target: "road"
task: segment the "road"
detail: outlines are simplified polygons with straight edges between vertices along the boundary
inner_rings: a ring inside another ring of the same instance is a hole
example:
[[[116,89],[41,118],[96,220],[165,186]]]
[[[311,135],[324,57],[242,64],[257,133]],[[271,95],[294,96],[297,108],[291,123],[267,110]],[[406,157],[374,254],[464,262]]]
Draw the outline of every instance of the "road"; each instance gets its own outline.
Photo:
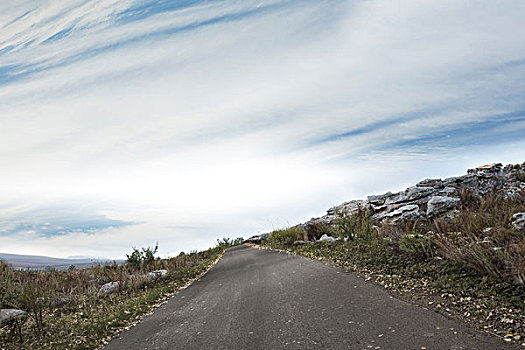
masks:
[[[328,349],[510,349],[500,339],[469,331],[463,324],[393,297],[383,288],[371,282],[367,282],[353,273],[312,260],[274,251],[238,246],[228,250],[218,264],[199,280],[175,296],[139,324],[112,341],[104,349],[108,350],[159,349]]]

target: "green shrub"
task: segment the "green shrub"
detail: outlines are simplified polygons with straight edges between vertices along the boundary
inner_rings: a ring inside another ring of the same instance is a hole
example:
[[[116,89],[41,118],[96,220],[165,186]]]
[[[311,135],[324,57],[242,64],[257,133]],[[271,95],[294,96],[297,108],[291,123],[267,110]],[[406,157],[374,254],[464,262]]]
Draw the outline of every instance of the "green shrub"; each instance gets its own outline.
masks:
[[[155,255],[158,250],[158,242],[154,248],[147,247],[142,249],[141,251],[133,246],[133,251],[130,255],[126,255],[127,259],[127,264],[135,269],[139,269],[143,267],[152,265],[155,260]]]
[[[355,213],[351,214],[347,212],[338,210],[336,213],[336,231],[339,236],[347,237],[351,239],[370,239],[377,238],[377,230],[372,225],[371,213],[369,209],[360,209]]]
[[[217,243],[216,248],[226,248],[237,245],[242,244],[242,242],[245,240],[241,237],[239,237],[235,239],[225,238],[221,239],[223,240],[217,239]]]
[[[298,240],[303,238],[304,233],[304,229],[297,227],[290,227],[290,228],[279,230],[273,231],[270,235],[268,239],[268,243],[272,245],[283,246],[289,246],[293,245],[294,241]]]
[[[409,254],[418,259],[423,260],[433,256],[436,248],[436,244],[433,238],[428,235],[424,235],[416,233],[407,233],[403,235],[399,241],[399,249],[404,252]]]

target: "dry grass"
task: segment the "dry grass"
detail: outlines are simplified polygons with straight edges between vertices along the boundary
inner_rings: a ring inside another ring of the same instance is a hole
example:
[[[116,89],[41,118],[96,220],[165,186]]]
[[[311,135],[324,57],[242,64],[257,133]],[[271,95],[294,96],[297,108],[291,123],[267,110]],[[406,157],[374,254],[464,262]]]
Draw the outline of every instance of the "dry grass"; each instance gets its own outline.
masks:
[[[511,281],[522,286],[525,281],[525,234],[511,226],[511,216],[517,212],[525,211],[525,196],[522,194],[512,199],[504,199],[500,194],[492,194],[478,201],[466,203],[455,219],[448,221],[438,219],[434,222],[435,240],[443,257],[480,274]]]
[[[190,280],[201,273],[230,245],[223,242],[216,247],[202,252],[195,252],[164,260],[157,260],[139,269],[135,269],[127,265],[116,265],[69,271],[15,271],[0,261],[0,308],[11,308],[28,310],[27,319],[0,327],[0,349],[92,349],[98,347],[108,340],[124,327],[135,322],[153,309],[161,301],[174,293]],[[100,286],[111,281],[120,281],[120,290],[103,298],[97,295]],[[145,273],[159,269],[168,269],[168,276],[160,279],[146,278]]]
[[[286,229],[278,230],[273,231],[268,238],[269,242],[277,246],[289,246],[293,245],[294,241],[303,239],[305,234],[305,230],[300,227],[291,227]]]

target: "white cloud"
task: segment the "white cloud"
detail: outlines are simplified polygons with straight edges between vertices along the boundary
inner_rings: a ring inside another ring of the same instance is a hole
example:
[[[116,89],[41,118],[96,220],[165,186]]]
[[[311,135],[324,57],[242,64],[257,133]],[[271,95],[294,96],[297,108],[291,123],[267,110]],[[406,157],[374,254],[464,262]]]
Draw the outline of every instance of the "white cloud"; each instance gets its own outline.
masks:
[[[32,11],[0,31],[0,49],[13,45],[12,50],[0,54],[0,157],[2,164],[0,194],[4,201],[0,214],[17,206],[44,208],[54,202],[89,203],[93,211],[143,224],[106,230],[93,234],[70,234],[51,238],[12,236],[0,236],[0,250],[61,254],[71,250],[85,256],[100,241],[108,245],[107,254],[114,258],[145,237],[166,241],[166,250],[198,248],[211,244],[221,235],[245,235],[304,220],[343,200],[402,186],[423,176],[442,176],[462,173],[474,161],[523,161],[519,152],[492,150],[522,147],[525,140],[512,134],[514,128],[523,128],[523,121],[504,121],[504,113],[523,111],[525,38],[519,34],[525,9],[521,1],[490,2],[448,1],[414,2],[360,1],[236,1],[205,3],[172,11],[162,11],[135,21],[118,21],[119,13],[136,5],[130,1],[90,1],[79,4],[29,1],[0,7],[0,24]],[[468,122],[487,126],[470,131],[481,138],[476,145],[470,145],[468,131],[458,129]],[[72,31],[58,40],[42,43],[51,36],[71,27]],[[22,64],[38,70],[16,80]],[[450,137],[449,141],[430,139],[440,133]],[[179,228],[196,225],[198,231]],[[2,80],[11,73],[16,79]],[[501,124],[489,124],[499,117]],[[392,147],[404,139],[405,145]]]

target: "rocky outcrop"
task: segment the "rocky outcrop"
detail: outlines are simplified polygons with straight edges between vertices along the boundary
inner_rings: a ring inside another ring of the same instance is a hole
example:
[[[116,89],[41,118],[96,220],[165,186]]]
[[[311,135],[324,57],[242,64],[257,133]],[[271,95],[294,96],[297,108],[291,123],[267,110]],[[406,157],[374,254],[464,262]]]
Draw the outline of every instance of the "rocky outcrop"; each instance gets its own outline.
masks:
[[[403,191],[395,193],[388,192],[384,194],[368,196],[366,200],[353,200],[328,209],[326,215],[319,218],[313,218],[303,225],[314,223],[334,224],[339,213],[353,214],[359,210],[369,210],[375,223],[389,222],[395,224],[403,221],[423,219],[430,219],[441,216],[454,216],[460,201],[460,191],[464,188],[469,189],[474,196],[482,197],[494,192],[499,192],[506,198],[512,198],[525,189],[525,182],[520,181],[525,173],[525,163],[516,165],[508,165],[504,167],[499,163],[482,166],[468,170],[466,175],[441,179],[426,179]],[[516,221],[518,225],[525,225],[525,219]]]

